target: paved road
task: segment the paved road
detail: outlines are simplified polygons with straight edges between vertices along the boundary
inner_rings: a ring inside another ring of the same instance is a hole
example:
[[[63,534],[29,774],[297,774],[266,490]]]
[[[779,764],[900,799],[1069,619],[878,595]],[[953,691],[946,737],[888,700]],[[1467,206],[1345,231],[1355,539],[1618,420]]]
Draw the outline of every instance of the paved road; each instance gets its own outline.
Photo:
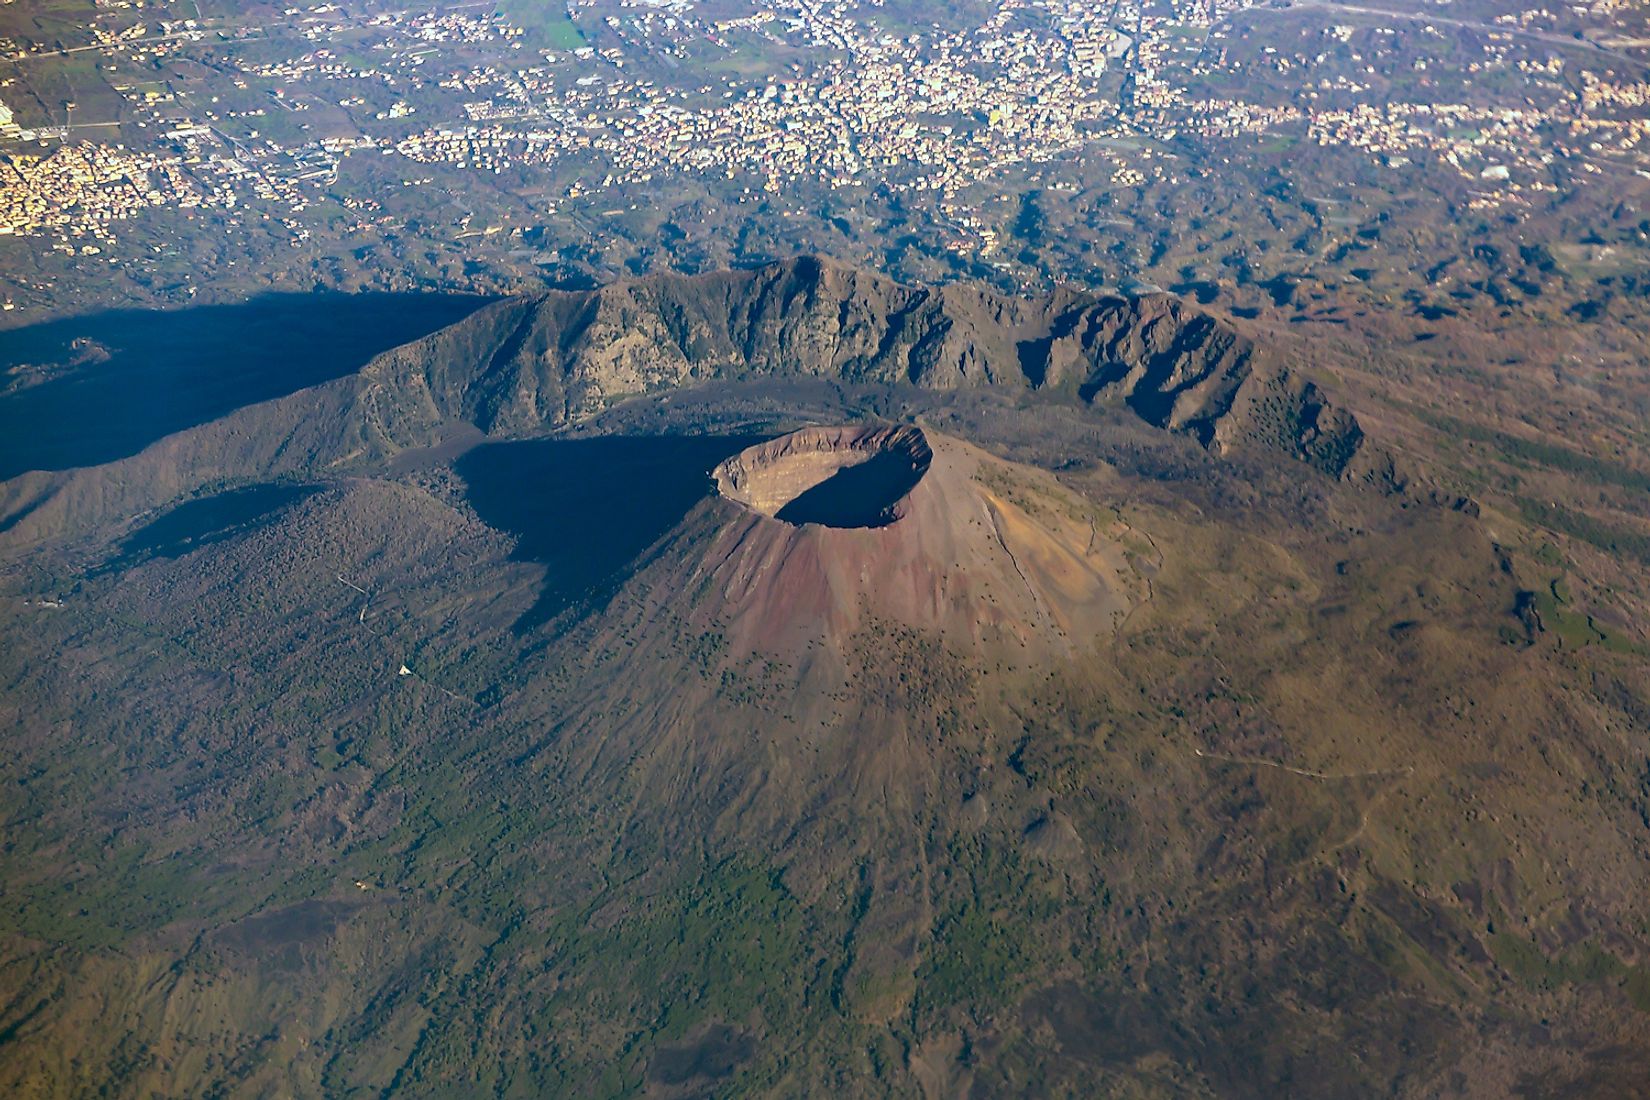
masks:
[[[72,55],[77,53],[146,46],[151,44],[179,40],[203,38],[205,32],[197,30],[169,34],[149,36],[133,39],[125,39],[108,43],[96,43],[57,50],[33,52],[27,51],[4,57],[5,61],[20,62]]]
[[[1306,9],[1314,9],[1475,30],[1482,33],[1506,35],[1562,48],[1600,54],[1620,63],[1641,68],[1650,68],[1650,61],[1641,60],[1618,52],[1595,41],[1563,34],[1530,30],[1447,17],[1428,12],[1400,11],[1342,3],[1332,0],[1300,0],[1289,7],[1256,6],[1243,9],[1245,13],[1300,11]]]

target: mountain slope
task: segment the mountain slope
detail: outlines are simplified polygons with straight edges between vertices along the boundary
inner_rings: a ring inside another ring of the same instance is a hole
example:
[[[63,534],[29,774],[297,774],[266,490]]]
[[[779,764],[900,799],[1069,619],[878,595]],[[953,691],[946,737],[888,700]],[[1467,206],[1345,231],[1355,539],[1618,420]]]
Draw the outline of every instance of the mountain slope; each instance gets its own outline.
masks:
[[[1374,446],[1318,392],[1209,320],[1160,300],[1002,299],[967,287],[922,292],[822,264],[498,302],[353,374],[180,432],[117,464],[15,479],[1,575],[0,1090],[21,1095],[761,1096],[1636,1097],[1650,1069],[1650,665],[1541,550],[1511,544],[1503,518],[1366,489]],[[1160,465],[1106,461],[1155,440]],[[1296,460],[1318,443],[1352,464]],[[599,413],[631,386],[655,391]]]

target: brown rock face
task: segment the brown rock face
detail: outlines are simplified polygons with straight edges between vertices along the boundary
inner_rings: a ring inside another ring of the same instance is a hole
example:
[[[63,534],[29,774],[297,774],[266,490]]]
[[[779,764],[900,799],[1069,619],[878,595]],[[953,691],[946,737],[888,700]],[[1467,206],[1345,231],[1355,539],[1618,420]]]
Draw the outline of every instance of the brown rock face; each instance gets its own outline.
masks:
[[[157,442],[121,469],[29,473],[0,486],[0,524],[29,540],[152,508],[215,481],[325,470],[356,459],[431,447],[467,431],[505,439],[578,423],[630,396],[661,393],[711,380],[831,379],[851,384],[906,385],[936,391],[984,388],[1040,392],[1075,403],[1126,408],[1149,424],[1194,438],[1216,453],[1253,448],[1288,454],[1332,475],[1403,484],[1388,452],[1367,444],[1358,420],[1308,381],[1219,320],[1165,294],[1127,300],[1063,288],[1039,297],[1008,297],[977,286],[910,287],[820,258],[801,258],[754,269],[689,276],[659,274],[590,290],[501,299],[455,324],[377,357],[358,373]]]
[[[502,300],[435,336],[379,358],[367,373],[384,391],[372,404],[372,424],[398,446],[421,440],[432,419],[460,418],[493,435],[512,435],[577,422],[627,396],[664,391],[712,379],[824,378],[945,390],[985,387],[1056,392],[1085,403],[1125,406],[1151,425],[1190,435],[1215,451],[1250,445],[1283,451],[1340,476],[1363,445],[1363,434],[1350,414],[1330,406],[1326,396],[1218,319],[1165,294],[1127,300],[1063,288],[1039,297],[1008,297],[977,286],[910,287],[831,261],[807,256],[754,269],[690,276],[659,274],[591,290]]]

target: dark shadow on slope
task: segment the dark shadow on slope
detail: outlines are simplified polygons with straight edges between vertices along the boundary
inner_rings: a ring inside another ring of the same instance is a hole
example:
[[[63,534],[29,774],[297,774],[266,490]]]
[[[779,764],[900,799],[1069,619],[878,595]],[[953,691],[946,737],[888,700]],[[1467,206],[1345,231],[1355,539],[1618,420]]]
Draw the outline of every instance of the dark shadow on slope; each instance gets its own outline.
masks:
[[[176,558],[203,546],[251,529],[319,490],[319,486],[276,483],[251,486],[188,501],[171,509],[125,538],[119,546],[120,556],[110,564],[119,568],[150,557]]]
[[[684,1039],[678,1042],[660,1045],[648,1063],[648,1076],[653,1080],[668,1087],[695,1084],[705,1086],[729,1077],[756,1053],[757,1046],[753,1037],[724,1024],[715,1024],[697,1039]],[[712,1095],[714,1090],[702,1089],[704,1095]]]
[[[606,437],[571,440],[533,440],[482,445],[462,456],[452,467],[466,485],[466,498],[486,524],[518,537],[514,559],[543,563],[547,573],[537,602],[514,626],[519,633],[534,629],[578,603],[600,604],[610,597],[636,558],[714,490],[709,471],[721,460],[767,437],[737,436],[695,437]]]
[[[864,462],[840,469],[830,477],[795,497],[775,513],[776,518],[797,525],[812,523],[836,528],[863,528],[884,526],[893,521],[893,508],[918,482],[927,468],[927,461],[917,466],[908,455],[885,452],[876,454]]]
[[[429,294],[311,294],[267,295],[242,304],[174,310],[120,310],[0,332],[0,481],[29,470],[59,470],[99,464],[130,456],[159,439],[228,414],[247,405],[284,396],[356,371],[377,354],[431,333],[470,314],[488,300],[479,297]]]

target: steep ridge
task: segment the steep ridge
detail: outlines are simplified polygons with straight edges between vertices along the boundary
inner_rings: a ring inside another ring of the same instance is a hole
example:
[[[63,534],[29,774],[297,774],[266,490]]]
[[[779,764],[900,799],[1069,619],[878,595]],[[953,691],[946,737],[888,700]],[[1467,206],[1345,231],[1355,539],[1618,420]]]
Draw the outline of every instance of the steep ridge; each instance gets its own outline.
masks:
[[[1066,288],[1035,298],[1008,297],[974,285],[916,288],[810,256],[754,269],[696,276],[658,275],[599,288],[496,303],[441,335],[386,355],[366,372],[399,399],[381,426],[394,443],[432,418],[463,418],[494,434],[522,433],[576,422],[628,396],[714,379],[806,376],[943,390],[983,386],[1064,392],[1082,401],[1125,405],[1151,425],[1189,434],[1214,450],[1253,445],[1281,450],[1336,476],[1344,474],[1362,447],[1363,435],[1351,414],[1332,408],[1323,393],[1218,320],[1164,294],[1132,299],[1095,296]]]

